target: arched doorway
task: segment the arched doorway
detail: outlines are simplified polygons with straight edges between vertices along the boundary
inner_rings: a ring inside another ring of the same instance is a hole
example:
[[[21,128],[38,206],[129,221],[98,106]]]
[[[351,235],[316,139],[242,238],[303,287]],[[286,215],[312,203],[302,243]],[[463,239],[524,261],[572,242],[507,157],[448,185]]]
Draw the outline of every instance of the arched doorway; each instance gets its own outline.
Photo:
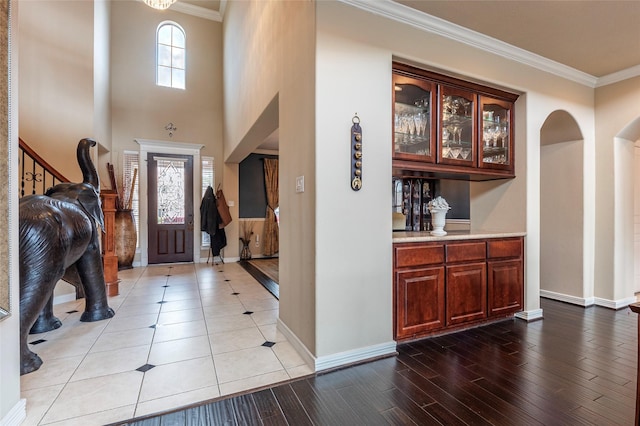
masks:
[[[567,111],[557,110],[550,114],[542,125],[540,132],[540,292],[541,296],[586,306],[593,304],[593,284],[585,279],[584,268],[585,257],[584,240],[584,142],[582,133],[575,119]]]
[[[614,289],[613,300],[633,300],[633,294],[640,291],[640,229],[636,231],[640,226],[640,164],[640,116],[623,128],[614,138],[614,168],[614,219],[614,260]]]

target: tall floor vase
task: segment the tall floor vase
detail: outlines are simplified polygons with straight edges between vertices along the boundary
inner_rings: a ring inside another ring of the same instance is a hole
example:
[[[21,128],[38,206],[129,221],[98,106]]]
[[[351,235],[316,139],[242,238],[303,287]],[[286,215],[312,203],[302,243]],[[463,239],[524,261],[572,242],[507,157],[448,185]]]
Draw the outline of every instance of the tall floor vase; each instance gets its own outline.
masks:
[[[115,222],[115,237],[116,255],[118,259],[118,270],[131,269],[135,255],[137,244],[137,234],[135,225],[135,221],[132,210],[128,209],[116,211]]]

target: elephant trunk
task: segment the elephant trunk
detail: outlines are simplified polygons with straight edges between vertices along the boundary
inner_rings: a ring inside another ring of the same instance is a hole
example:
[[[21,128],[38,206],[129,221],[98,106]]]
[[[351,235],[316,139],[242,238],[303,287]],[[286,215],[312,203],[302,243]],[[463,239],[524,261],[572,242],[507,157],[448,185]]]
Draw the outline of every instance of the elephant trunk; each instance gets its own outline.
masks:
[[[83,138],[79,143],[77,149],[77,159],[83,175],[83,182],[92,185],[98,193],[100,189],[99,180],[99,176],[91,159],[90,154],[90,148],[96,145],[96,141],[88,138]]]

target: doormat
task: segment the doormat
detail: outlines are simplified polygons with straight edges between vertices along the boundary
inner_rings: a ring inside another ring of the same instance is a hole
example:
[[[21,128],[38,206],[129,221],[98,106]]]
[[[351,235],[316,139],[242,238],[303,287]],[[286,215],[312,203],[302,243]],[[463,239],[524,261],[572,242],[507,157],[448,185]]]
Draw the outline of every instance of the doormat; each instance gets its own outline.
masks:
[[[279,278],[279,258],[275,257],[276,258],[263,258],[253,259],[246,261],[241,261],[238,263],[277,299],[279,299],[279,286],[278,282]]]

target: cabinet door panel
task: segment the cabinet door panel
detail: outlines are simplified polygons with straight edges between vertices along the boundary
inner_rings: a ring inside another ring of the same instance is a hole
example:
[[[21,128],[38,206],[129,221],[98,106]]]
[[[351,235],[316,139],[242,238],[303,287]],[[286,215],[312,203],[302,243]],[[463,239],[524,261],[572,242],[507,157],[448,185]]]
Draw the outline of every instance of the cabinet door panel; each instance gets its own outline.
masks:
[[[480,122],[480,152],[478,164],[478,168],[488,168],[513,171],[513,103],[484,96],[480,96],[479,100],[481,113]]]
[[[396,321],[396,338],[408,337],[421,332],[437,329],[444,326],[444,267],[427,268],[401,272],[396,273],[396,292],[395,299],[396,313],[394,317]]]
[[[435,159],[435,132],[434,119],[436,95],[436,84],[429,80],[403,75],[400,71],[396,70],[393,75],[394,135],[394,158],[434,163]]]
[[[459,165],[469,167],[474,167],[476,163],[476,109],[477,95],[473,92],[444,85],[440,85],[440,119],[439,132],[440,140],[437,161],[443,164]]]
[[[523,264],[522,260],[510,260],[506,261],[488,261],[488,305],[490,316],[496,316],[513,313],[522,310],[523,304]]]
[[[487,315],[487,287],[486,262],[453,266],[448,266],[446,273],[446,307],[447,325],[451,325],[484,319]]]

